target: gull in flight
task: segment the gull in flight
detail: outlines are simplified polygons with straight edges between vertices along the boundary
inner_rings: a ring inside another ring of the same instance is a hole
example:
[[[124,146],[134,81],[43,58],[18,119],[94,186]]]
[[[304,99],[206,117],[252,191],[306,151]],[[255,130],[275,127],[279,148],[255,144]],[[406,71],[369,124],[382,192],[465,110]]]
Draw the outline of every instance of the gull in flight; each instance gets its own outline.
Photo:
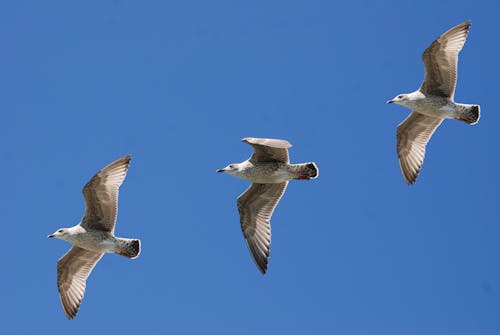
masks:
[[[424,160],[427,143],[434,132],[444,119],[456,119],[469,124],[474,124],[478,122],[480,115],[480,105],[454,103],[454,95],[457,77],[457,71],[458,55],[465,42],[471,25],[468,20],[447,31],[434,41],[425,51],[422,56],[425,69],[425,75],[423,83],[417,91],[407,94],[400,94],[387,103],[395,103],[411,109],[412,113],[397,127],[397,149],[400,167],[405,181],[409,185],[415,182]]]
[[[245,138],[241,140],[252,146],[254,151],[249,159],[241,163],[231,164],[224,168],[216,171],[227,173],[239,178],[252,182],[251,186],[237,198],[237,205],[240,216],[240,223],[245,240],[252,257],[262,274],[266,274],[271,241],[271,231],[270,220],[274,210],[285,191],[289,180],[293,179],[306,180],[317,178],[319,171],[315,163],[290,164],[288,150],[291,145],[288,141],[276,139],[250,138]]]
[[[77,313],[85,292],[87,278],[104,253],[116,253],[129,258],[136,258],[140,252],[140,240],[120,238],[114,236],[118,202],[118,191],[125,177],[132,157],[126,155],[105,167],[94,176],[85,186],[83,190],[86,206],[85,213],[80,224],[72,227],[59,229],[48,237],[64,240],[72,244],[72,248],[58,261],[57,270],[57,281],[60,300],[64,311],[68,319],[74,318]]]

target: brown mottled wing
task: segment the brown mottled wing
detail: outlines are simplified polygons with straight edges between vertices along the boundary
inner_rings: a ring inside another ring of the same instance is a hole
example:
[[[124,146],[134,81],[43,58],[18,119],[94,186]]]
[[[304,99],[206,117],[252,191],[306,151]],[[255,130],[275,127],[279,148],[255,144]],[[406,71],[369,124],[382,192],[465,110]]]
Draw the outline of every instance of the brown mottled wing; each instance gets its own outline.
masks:
[[[422,56],[425,67],[425,77],[420,90],[427,94],[445,97],[448,97],[453,100],[457,76],[457,72],[458,54],[462,49],[467,37],[471,23],[466,21],[450,29],[433,42],[425,51]]]
[[[412,184],[415,182],[424,160],[427,143],[436,129],[441,123],[443,119],[427,116],[416,112],[412,112],[409,117],[398,126],[397,131],[397,149],[400,167],[404,178],[408,185]]]
[[[126,155],[110,164],[97,173],[83,188],[83,192],[86,204],[86,210],[81,225],[85,228],[89,228],[95,230],[102,230],[114,234],[115,223],[117,214],[119,188],[125,178],[131,159],[130,155]]]
[[[86,285],[86,281],[91,272],[103,254],[101,253],[90,251],[74,246],[58,261],[57,272],[58,278],[57,282],[60,299],[63,309],[68,319],[72,319],[77,313],[85,292]]]
[[[266,274],[271,241],[271,231],[270,220],[276,206],[283,194],[287,186],[288,182],[276,184],[260,184],[254,183],[238,198],[237,203],[240,216],[240,221],[245,240],[254,261],[262,274]]]
[[[250,162],[255,163],[270,162],[274,162],[289,163],[288,148],[292,146],[288,141],[284,140],[274,139],[252,138],[243,138],[242,141],[249,144],[254,148],[254,152],[250,159]]]

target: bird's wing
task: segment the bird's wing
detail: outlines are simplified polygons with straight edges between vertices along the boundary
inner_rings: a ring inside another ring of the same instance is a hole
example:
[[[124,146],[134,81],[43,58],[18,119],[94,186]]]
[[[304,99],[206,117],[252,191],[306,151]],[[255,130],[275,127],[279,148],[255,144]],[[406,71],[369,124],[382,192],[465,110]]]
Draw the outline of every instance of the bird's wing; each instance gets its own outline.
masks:
[[[422,84],[420,90],[427,94],[439,96],[447,97],[453,100],[457,76],[457,71],[458,55],[463,47],[467,37],[471,23],[468,20],[448,30],[443,34],[430,45],[425,51],[422,56],[425,67],[425,76]]]
[[[75,317],[77,313],[85,292],[86,281],[92,270],[103,255],[102,253],[90,251],[74,246],[58,261],[57,271],[58,279],[58,289],[61,303],[64,311],[68,319]]]
[[[397,127],[397,149],[400,167],[404,178],[408,185],[412,184],[415,182],[424,160],[426,147],[427,143],[436,129],[441,123],[443,119],[427,116],[413,111],[410,116]]]
[[[288,141],[284,140],[274,139],[250,138],[243,138],[242,141],[249,144],[254,148],[254,152],[250,159],[251,163],[274,162],[289,163],[288,148],[292,146]]]
[[[85,228],[89,228],[95,230],[102,230],[108,232],[114,233],[116,219],[117,213],[119,188],[125,178],[131,159],[130,155],[126,155],[110,164],[97,173],[83,188],[83,193],[86,204],[86,210],[81,225]]]
[[[253,259],[260,271],[264,274],[266,273],[271,241],[271,232],[270,219],[276,206],[286,189],[288,182],[274,184],[260,184],[254,183],[238,198],[237,203],[240,216],[240,224],[248,247]]]

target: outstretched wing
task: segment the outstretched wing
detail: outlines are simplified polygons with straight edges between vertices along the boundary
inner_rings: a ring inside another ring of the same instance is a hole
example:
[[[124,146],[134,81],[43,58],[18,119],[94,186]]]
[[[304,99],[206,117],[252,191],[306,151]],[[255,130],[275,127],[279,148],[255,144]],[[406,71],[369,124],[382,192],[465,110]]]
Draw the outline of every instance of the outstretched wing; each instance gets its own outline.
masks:
[[[126,155],[110,164],[97,173],[84,187],[83,192],[86,204],[86,210],[81,225],[85,228],[89,228],[95,230],[101,230],[114,233],[118,204],[118,198],[119,188],[125,178],[131,159],[130,155]]]
[[[447,97],[453,100],[457,77],[457,71],[458,55],[462,48],[466,40],[470,27],[471,23],[468,20],[452,28],[443,34],[430,45],[425,51],[422,56],[425,67],[425,76],[422,84],[420,90],[427,94],[439,96]]]
[[[397,131],[397,149],[400,167],[404,178],[407,184],[409,185],[415,182],[424,160],[427,143],[436,129],[441,123],[443,119],[427,116],[416,112],[412,112],[409,117],[398,126]]]
[[[240,224],[249,250],[257,266],[264,275],[267,269],[271,240],[271,231],[270,220],[276,206],[286,189],[288,182],[274,184],[260,184],[254,183],[238,198],[237,203],[240,216]]]
[[[251,163],[274,162],[289,163],[288,148],[292,146],[288,141],[284,140],[274,139],[252,138],[243,138],[242,141],[249,144],[254,148],[254,152],[250,159]]]
[[[63,309],[68,319],[75,317],[77,313],[85,292],[86,284],[86,280],[97,263],[104,254],[101,253],[90,251],[74,246],[58,261],[57,272],[58,278],[57,282],[60,299]]]

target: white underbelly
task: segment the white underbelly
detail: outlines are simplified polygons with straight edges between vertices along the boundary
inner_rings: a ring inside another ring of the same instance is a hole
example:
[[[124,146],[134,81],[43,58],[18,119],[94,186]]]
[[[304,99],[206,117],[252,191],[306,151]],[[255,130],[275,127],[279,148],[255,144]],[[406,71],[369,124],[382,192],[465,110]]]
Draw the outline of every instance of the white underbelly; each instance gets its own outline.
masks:
[[[419,106],[419,108],[416,108],[415,111],[421,114],[432,117],[441,118],[445,119],[446,118],[454,118],[455,113],[455,106],[452,104],[448,103],[438,107],[434,105],[424,106]]]
[[[261,183],[265,184],[270,183],[281,183],[289,180],[292,178],[289,172],[287,171],[280,170],[268,175],[258,176],[253,178],[250,181],[257,183]]]
[[[81,248],[91,251],[99,252],[104,253],[109,253],[114,252],[115,248],[115,243],[112,242],[114,241],[106,240],[99,241],[91,240],[78,240],[73,243],[73,244]]]
[[[255,183],[267,184],[270,183],[281,183],[289,180],[293,178],[290,172],[285,168],[280,168],[275,170],[259,168],[254,169],[250,169],[246,171],[242,174],[238,175],[237,176],[248,181]]]

